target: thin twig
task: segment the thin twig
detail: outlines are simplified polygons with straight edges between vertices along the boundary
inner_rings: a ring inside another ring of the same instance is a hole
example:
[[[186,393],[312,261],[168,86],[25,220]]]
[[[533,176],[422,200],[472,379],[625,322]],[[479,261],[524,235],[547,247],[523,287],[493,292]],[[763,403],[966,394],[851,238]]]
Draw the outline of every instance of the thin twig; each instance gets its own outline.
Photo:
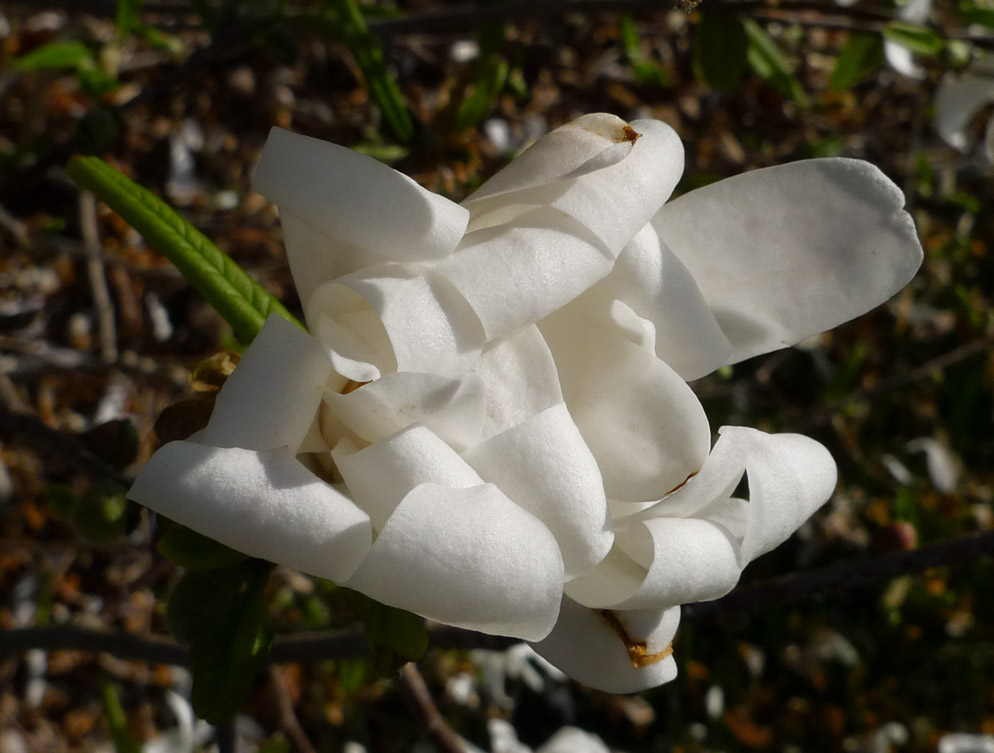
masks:
[[[684,619],[706,622],[737,613],[747,613],[774,605],[799,601],[941,566],[953,566],[994,554],[994,534],[993,530],[970,534],[910,551],[901,551],[850,559],[819,569],[798,572],[745,586],[718,600],[684,606]],[[188,666],[189,658],[185,649],[170,639],[152,636],[142,637],[126,633],[64,625],[60,626],[0,631],[0,656],[22,653],[32,649],[58,650],[62,649],[109,654],[119,658]],[[280,636],[275,642],[269,656],[270,663],[308,663],[323,659],[362,656],[368,651],[361,629],[335,633],[319,632]],[[503,649],[519,641],[436,625],[429,630],[432,645],[437,649],[472,648]]]
[[[106,364],[111,364],[117,361],[117,346],[115,314],[101,257],[101,246],[97,224],[97,206],[95,196],[89,190],[81,190],[79,196],[79,215],[81,234],[88,253],[87,264],[87,272],[97,316],[100,339],[100,352],[102,361]]]
[[[430,739],[441,753],[465,753],[465,747],[458,737],[449,726],[439,711],[422,676],[413,662],[405,665],[401,670],[398,682],[419,720],[423,725]]]
[[[291,741],[299,753],[317,753],[300,724],[295,713],[288,682],[282,667],[272,665],[269,669],[269,673],[275,692],[278,701],[281,727],[286,731]]]
[[[933,567],[954,565],[974,560],[982,556],[994,555],[994,530],[970,534],[910,551],[898,551],[839,562],[820,569],[796,572],[737,589],[728,595],[715,601],[686,605],[683,609],[684,618],[702,621],[710,621],[729,614],[740,614],[759,610],[772,606],[827,595],[831,592],[852,589],[874,582],[923,571]]]
[[[987,336],[960,345],[908,371],[899,373],[868,386],[859,388],[836,400],[829,408],[833,409],[854,400],[882,393],[932,378],[936,373],[978,354],[989,353],[994,346],[994,336]]]

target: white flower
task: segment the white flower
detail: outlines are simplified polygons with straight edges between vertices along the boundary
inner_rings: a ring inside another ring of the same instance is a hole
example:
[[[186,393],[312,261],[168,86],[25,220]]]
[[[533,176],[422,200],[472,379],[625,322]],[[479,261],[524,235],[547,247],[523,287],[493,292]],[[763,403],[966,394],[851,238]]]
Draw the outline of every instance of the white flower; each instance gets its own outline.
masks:
[[[232,547],[349,586],[385,603],[455,626],[523,638],[573,678],[608,691],[625,692],[661,684],[676,675],[670,648],[682,603],[715,598],[733,588],[745,564],[788,537],[831,494],[836,466],[824,448],[809,438],[725,426],[713,450],[707,418],[686,382],[720,366],[792,344],[865,312],[902,288],[920,264],[921,250],[900,191],[873,166],[855,160],[819,160],[756,171],[690,193],[664,206],[684,167],[681,143],[667,124],[588,115],[546,135],[460,206],[423,189],[407,177],[353,151],[274,129],[256,174],[257,187],[280,206],[289,259],[312,336],[275,317],[269,320],[221,391],[209,425],[195,436],[160,448],[136,481],[131,498]],[[745,473],[750,499],[732,497]]]
[[[885,57],[890,66],[899,73],[913,79],[925,79],[926,71],[917,61],[912,50],[901,43],[885,37],[883,42]],[[921,26],[925,25],[931,12],[932,0],[907,0],[898,11],[898,19],[906,24]]]
[[[971,146],[971,139],[968,132],[972,119],[980,110],[994,102],[994,56],[987,56],[974,62],[958,75],[948,71],[943,77],[936,92],[935,103],[935,128],[946,143],[962,152],[967,152]],[[994,162],[994,119],[989,119],[986,127],[985,148],[987,159]]]

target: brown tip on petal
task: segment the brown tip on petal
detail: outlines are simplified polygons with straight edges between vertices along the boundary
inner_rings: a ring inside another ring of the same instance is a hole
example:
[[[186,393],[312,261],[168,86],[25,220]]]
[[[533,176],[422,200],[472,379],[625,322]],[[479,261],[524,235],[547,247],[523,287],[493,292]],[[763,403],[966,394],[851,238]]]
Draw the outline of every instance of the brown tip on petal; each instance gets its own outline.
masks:
[[[623,642],[628,653],[630,661],[637,670],[659,662],[673,654],[673,646],[672,642],[661,651],[649,654],[645,641],[636,641],[631,638],[617,614],[611,610],[604,609],[599,612]]]
[[[622,140],[627,141],[633,144],[643,135],[627,124],[622,129],[624,136]]]

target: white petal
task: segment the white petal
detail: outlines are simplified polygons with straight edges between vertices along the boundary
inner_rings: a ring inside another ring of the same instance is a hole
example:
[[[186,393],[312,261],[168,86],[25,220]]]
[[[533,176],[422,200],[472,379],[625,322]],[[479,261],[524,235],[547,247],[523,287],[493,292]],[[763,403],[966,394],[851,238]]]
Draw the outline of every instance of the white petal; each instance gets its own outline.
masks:
[[[325,401],[337,420],[365,441],[376,442],[396,433],[418,421],[459,452],[480,441],[486,410],[486,397],[481,379],[473,373],[458,379],[450,379],[440,375],[411,372],[398,372],[384,376],[346,394],[326,391]]]
[[[730,363],[789,345],[860,315],[890,297],[908,282],[921,263],[922,251],[910,216],[901,209],[905,200],[900,190],[876,168],[862,161],[843,159],[809,160],[746,173],[691,192],[663,207],[652,223],[658,234],[689,270],[734,349]]]
[[[367,558],[346,585],[388,605],[410,610],[430,619],[463,628],[535,641],[546,636],[556,622],[561,594],[562,564],[555,538],[541,522],[506,498],[494,485],[487,484],[467,489],[451,489],[426,483],[416,488],[403,500],[377,538]]]
[[[301,304],[309,301],[314,290],[322,284],[367,266],[388,261],[386,257],[371,250],[350,245],[339,239],[323,234],[293,215],[287,209],[280,209],[280,223],[291,273]]]
[[[710,443],[710,430],[702,406],[685,382],[652,352],[623,339],[616,328],[584,318],[589,311],[568,307],[540,324],[554,357],[568,408],[601,469],[608,498],[631,501],[659,499],[697,472],[706,458]]]
[[[467,234],[457,251],[437,266],[438,273],[450,281],[466,300],[481,322],[487,339],[492,340],[517,328],[537,321],[571,300],[609,273],[615,258],[584,223],[553,209],[543,207],[531,210],[517,218],[513,224],[486,228]]]
[[[694,279],[683,264],[661,240],[651,225],[646,225],[623,250],[610,274],[584,294],[576,303],[604,309],[619,301],[631,308],[638,316],[649,320],[654,326],[654,348],[657,356],[668,364],[684,379],[691,380],[703,376],[726,363],[733,348],[709,308]]]
[[[566,578],[572,578],[598,563],[610,550],[613,538],[601,476],[597,464],[579,433],[564,404],[560,403],[511,429],[493,437],[464,453],[463,457],[484,479],[497,485],[508,497],[540,519],[555,535],[562,553]]]
[[[468,211],[456,204],[423,188],[410,178],[369,157],[339,146],[273,127],[254,177],[255,188],[285,211],[329,240],[329,246],[318,250],[305,247],[289,249],[295,253],[335,253],[340,243],[354,256],[355,248],[400,261],[414,261],[442,258],[455,247],[465,230],[469,217]],[[291,268],[296,267],[295,259],[291,257]],[[319,284],[330,278],[312,281]]]
[[[917,63],[915,56],[911,49],[893,40],[884,39],[884,52],[887,62],[894,70],[903,75],[915,79],[924,79],[927,71]]]
[[[389,438],[358,451],[345,439],[331,451],[336,464],[357,504],[369,514],[376,530],[382,530],[397,506],[416,486],[429,483],[460,489],[482,484],[483,480],[455,451],[428,429],[422,426],[413,426]]]
[[[967,151],[970,145],[967,129],[974,115],[982,108],[994,101],[994,71],[990,61],[985,65],[979,65],[958,76],[948,72],[944,75],[937,89],[934,102],[935,112],[935,128],[946,143],[961,151]]]
[[[471,370],[482,381],[486,395],[486,414],[481,434],[482,439],[498,434],[561,402],[562,396],[555,364],[546,342],[536,326],[529,325],[513,331],[509,335],[488,343]]]
[[[740,562],[742,566],[764,553],[770,551],[791,535],[832,495],[837,479],[837,470],[833,459],[824,446],[812,439],[799,434],[769,434],[746,427],[722,427],[716,448],[724,442],[738,445],[744,453],[749,489],[748,517],[741,547]]]
[[[600,611],[587,609],[564,597],[558,621],[550,636],[533,646],[538,653],[578,682],[609,693],[629,693],[654,687],[673,680],[677,673],[675,661],[671,655],[641,668],[634,667],[624,642],[616,630]],[[648,610],[622,611],[614,613],[631,640],[644,642],[647,654],[666,652],[674,639],[679,620],[679,606],[666,610]]]
[[[693,518],[656,518],[633,526],[631,530],[618,534],[618,546],[637,562],[647,568],[647,574],[639,591],[622,602],[604,606],[617,606],[624,609],[661,608],[673,605],[715,599],[729,592],[738,582],[742,568],[738,561],[739,545],[725,528],[710,521]]]
[[[632,136],[629,125],[619,117],[605,113],[592,113],[580,117],[544,135],[510,163],[489,179],[463,203],[467,206],[499,194],[557,181],[571,174],[583,174],[621,160],[630,152]],[[621,144],[623,150],[614,149]]]
[[[617,541],[605,558],[598,564],[564,585],[564,593],[572,600],[585,607],[598,608],[624,603],[638,592],[645,580],[647,569],[633,560],[630,556],[623,551]]]
[[[369,549],[373,537],[369,518],[346,496],[311,473],[284,448],[257,452],[238,448],[220,449],[186,441],[169,443],[156,452],[139,475],[127,496],[167,517],[246,554],[292,567],[316,576],[342,582],[353,573]]]
[[[458,376],[466,371],[480,353],[484,340],[479,322],[464,300],[445,279],[415,266],[390,263],[365,269],[318,288],[310,299],[308,321],[318,321],[318,335],[330,351],[336,370],[356,381],[368,381],[395,370]]]
[[[566,214],[586,226],[614,257],[649,220],[671,194],[683,171],[683,146],[674,130],[663,122],[650,120],[636,121],[629,125],[612,116],[594,115],[587,118],[594,121],[596,134],[604,144],[604,150],[564,175],[548,175],[548,150],[541,141],[496,177],[504,188],[499,192],[483,188],[463,203],[472,211],[471,230],[496,224],[489,214],[494,213],[505,223],[515,215],[515,207],[545,206]],[[590,145],[590,132],[581,125],[572,124],[555,132],[558,137],[553,148],[567,153],[573,151],[573,139],[579,135],[581,155]],[[531,152],[541,153],[541,166],[528,159]],[[511,170],[530,185],[514,185]]]
[[[314,338],[278,315],[271,315],[219,392],[210,421],[198,437],[199,443],[221,447],[239,447],[259,450],[285,446],[295,454],[299,449],[313,422],[331,371],[331,365],[320,343]]]

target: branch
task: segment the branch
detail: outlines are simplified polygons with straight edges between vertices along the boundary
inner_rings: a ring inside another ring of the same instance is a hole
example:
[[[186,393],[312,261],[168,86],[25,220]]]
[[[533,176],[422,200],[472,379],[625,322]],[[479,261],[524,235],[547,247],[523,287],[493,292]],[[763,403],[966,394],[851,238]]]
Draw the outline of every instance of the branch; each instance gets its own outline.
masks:
[[[430,693],[422,676],[413,662],[405,665],[401,670],[398,682],[419,720],[424,726],[428,735],[440,753],[465,753],[465,747],[442,716]]]
[[[799,572],[741,587],[719,600],[683,606],[684,619],[703,622],[714,621],[732,614],[745,614],[774,605],[795,602],[941,566],[954,566],[985,556],[994,556],[994,530],[970,534],[914,550],[894,552],[846,560],[823,568]],[[55,650],[74,650],[112,655],[124,659],[188,666],[189,658],[185,649],[170,639],[161,637],[141,637],[126,633],[62,625],[54,627],[26,628],[0,632],[0,656],[22,653],[32,649]],[[325,631],[281,636],[275,642],[269,657],[270,663],[308,663],[323,659],[361,656],[367,653],[365,638],[361,629],[333,633]],[[519,642],[515,639],[472,632],[447,626],[434,626],[429,631],[432,646],[441,650],[479,648],[501,650]]]
[[[910,551],[898,551],[839,562],[823,568],[793,573],[739,588],[721,599],[683,606],[684,618],[700,621],[712,621],[733,613],[747,613],[780,604],[795,602],[836,591],[852,589],[877,581],[923,571],[934,567],[956,565],[994,554],[994,530],[970,534]]]

